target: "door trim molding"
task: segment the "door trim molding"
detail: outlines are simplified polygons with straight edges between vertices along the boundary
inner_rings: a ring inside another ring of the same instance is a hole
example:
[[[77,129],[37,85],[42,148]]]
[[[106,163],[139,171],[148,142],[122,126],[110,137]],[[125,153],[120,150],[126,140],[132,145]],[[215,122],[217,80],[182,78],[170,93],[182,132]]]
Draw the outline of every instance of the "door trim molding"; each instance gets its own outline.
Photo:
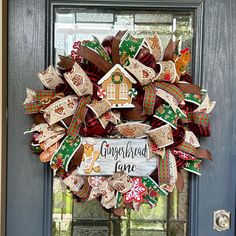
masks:
[[[48,0],[46,8],[46,44],[45,46],[46,54],[45,62],[48,67],[53,61],[53,44],[54,40],[53,23],[55,19],[54,13],[56,8],[61,8],[59,7],[67,8],[90,7],[112,7],[144,9],[146,10],[150,9],[155,10],[169,10],[183,11],[192,10],[194,13],[194,30],[193,47],[194,55],[192,63],[193,63],[193,78],[196,84],[201,86],[203,81],[202,76],[202,64],[203,48],[204,12],[205,0],[150,0],[146,1],[140,0],[121,0],[123,1],[115,0],[88,0],[85,2],[82,0],[71,0],[67,1],[63,0]],[[198,236],[198,226],[199,192],[199,177],[194,175],[190,175],[190,191],[189,191],[191,198],[189,198],[189,232],[191,236]],[[52,214],[52,175],[49,166],[45,166],[45,187],[44,204],[45,210],[44,219],[44,236],[51,236]],[[49,195],[51,199],[48,199]]]
[[[0,56],[1,56],[0,61],[0,79],[1,77],[0,86],[1,95],[0,100],[0,108],[1,112],[0,117],[1,128],[0,133],[0,213],[1,211],[0,218],[0,234],[5,235],[6,228],[5,226],[6,218],[5,220],[6,208],[6,171],[7,167],[6,162],[7,158],[7,59],[6,61],[7,55],[7,26],[8,18],[7,11],[8,13],[7,1],[3,0],[0,0],[1,11],[0,26],[0,37],[1,41]]]

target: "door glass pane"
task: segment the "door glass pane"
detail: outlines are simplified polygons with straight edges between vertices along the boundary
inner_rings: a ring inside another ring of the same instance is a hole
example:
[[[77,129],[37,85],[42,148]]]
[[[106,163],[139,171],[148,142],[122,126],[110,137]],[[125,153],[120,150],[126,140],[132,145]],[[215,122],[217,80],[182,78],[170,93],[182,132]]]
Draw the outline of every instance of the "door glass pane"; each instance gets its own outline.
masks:
[[[77,202],[59,179],[55,177],[53,181],[53,236],[67,236],[92,235],[101,236],[105,235],[116,236],[165,236],[169,235],[178,236],[182,236],[187,235],[188,217],[188,174],[183,172],[185,181],[184,193],[179,193],[175,190],[166,197],[159,198],[158,207],[151,209],[145,205],[142,206],[139,212],[126,212],[126,216],[120,218],[115,216],[109,211],[104,211],[97,200],[84,203]],[[131,31],[133,35],[140,36],[147,36],[157,32],[161,39],[164,49],[167,45],[171,37],[174,40],[180,39],[178,51],[186,47],[192,48],[194,27],[193,21],[194,17],[193,12],[189,11],[180,12],[178,11],[169,12],[163,11],[125,10],[119,9],[65,8],[55,8],[54,34],[53,63],[56,64],[58,60],[58,55],[69,55],[72,49],[73,42],[78,40],[91,39],[92,34],[96,36],[102,41],[107,35],[115,35],[117,31],[127,29]],[[191,75],[191,63],[188,71]]]

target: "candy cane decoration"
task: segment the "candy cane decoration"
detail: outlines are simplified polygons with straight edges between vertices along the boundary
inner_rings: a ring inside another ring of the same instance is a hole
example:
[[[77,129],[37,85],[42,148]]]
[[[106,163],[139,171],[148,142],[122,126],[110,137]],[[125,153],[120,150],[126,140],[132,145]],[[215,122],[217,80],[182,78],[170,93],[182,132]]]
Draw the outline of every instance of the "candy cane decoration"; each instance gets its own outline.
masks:
[[[97,92],[97,96],[102,99],[106,97],[106,91],[105,90],[101,88],[101,90],[100,88]]]
[[[129,90],[128,95],[132,98],[136,97],[138,94],[137,90],[134,88],[133,88]]]

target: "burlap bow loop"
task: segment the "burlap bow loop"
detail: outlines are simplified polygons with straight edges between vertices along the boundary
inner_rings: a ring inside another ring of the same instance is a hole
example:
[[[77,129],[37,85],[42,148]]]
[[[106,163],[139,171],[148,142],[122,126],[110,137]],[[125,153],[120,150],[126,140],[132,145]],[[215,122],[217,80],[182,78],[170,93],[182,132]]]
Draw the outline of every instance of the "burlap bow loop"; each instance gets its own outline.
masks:
[[[111,176],[105,179],[102,177],[91,177],[94,178],[103,178],[103,180],[96,186],[93,185],[93,187],[90,194],[89,200],[91,200],[98,197],[98,196],[102,196],[101,200],[101,204],[106,208],[109,209],[115,206],[116,202],[116,198],[115,196],[116,191],[123,194],[127,192],[133,187],[133,183],[131,178],[124,172],[120,172],[116,172],[113,176]]]

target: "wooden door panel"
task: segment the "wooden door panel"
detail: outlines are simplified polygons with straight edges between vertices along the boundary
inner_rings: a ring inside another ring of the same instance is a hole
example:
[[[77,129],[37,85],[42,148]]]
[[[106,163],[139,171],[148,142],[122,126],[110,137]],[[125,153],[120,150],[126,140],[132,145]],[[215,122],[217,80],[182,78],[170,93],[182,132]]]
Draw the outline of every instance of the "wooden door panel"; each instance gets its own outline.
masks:
[[[25,97],[25,87],[34,88],[41,86],[37,78],[36,72],[44,68],[45,64],[45,2],[41,0],[27,1],[14,1],[9,1],[8,51],[8,144],[7,197],[7,235],[23,235],[42,236],[44,224],[44,166],[40,164],[36,156],[32,155],[29,147],[30,137],[22,133],[33,124],[29,117],[25,116],[21,104]]]
[[[236,2],[233,0],[228,0],[220,1],[205,1],[203,53],[203,65],[202,84],[204,88],[208,89],[210,97],[214,98],[217,102],[212,119],[212,136],[207,140],[202,140],[202,145],[208,148],[212,153],[214,161],[206,163],[203,167],[201,179],[199,179],[198,211],[196,235],[225,235],[229,236],[234,235],[235,229],[235,189],[236,173],[235,169],[236,159],[236,139],[235,120],[234,116],[236,107],[235,103],[236,99],[235,91],[235,77],[236,67],[231,63],[235,61],[236,29]],[[231,230],[221,233],[212,230],[212,226],[213,210],[224,209],[231,211],[232,215],[231,226]]]

